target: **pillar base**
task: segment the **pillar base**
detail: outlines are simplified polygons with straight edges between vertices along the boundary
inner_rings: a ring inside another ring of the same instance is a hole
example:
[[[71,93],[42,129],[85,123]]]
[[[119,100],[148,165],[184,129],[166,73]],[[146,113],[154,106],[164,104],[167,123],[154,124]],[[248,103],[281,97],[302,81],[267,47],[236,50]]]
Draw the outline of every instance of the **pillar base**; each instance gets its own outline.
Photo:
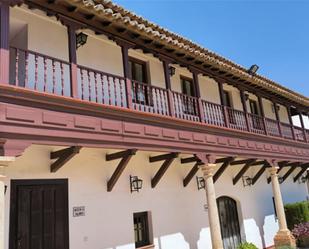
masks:
[[[278,248],[282,246],[289,246],[297,248],[296,247],[296,241],[294,237],[289,230],[285,230],[287,231],[280,231],[276,234],[274,238],[275,248]]]

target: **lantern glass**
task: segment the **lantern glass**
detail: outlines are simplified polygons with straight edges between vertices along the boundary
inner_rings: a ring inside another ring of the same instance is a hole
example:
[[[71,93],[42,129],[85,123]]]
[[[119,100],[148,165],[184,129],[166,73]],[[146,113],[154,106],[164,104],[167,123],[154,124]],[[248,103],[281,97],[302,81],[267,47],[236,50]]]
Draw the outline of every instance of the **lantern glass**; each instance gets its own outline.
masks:
[[[130,176],[130,187],[131,193],[134,192],[139,192],[140,189],[142,189],[143,180],[140,179],[136,176]]]
[[[81,46],[85,45],[87,41],[88,37],[88,35],[87,35],[82,32],[80,32],[80,33],[76,35],[76,45],[78,49],[80,46]]]
[[[197,176],[196,178],[197,182],[197,186],[198,190],[205,189],[205,181],[203,177],[199,177]]]
[[[252,178],[248,176],[244,176],[242,177],[243,185],[244,187],[249,186],[253,185],[252,184]]]
[[[171,66],[169,68],[170,77],[171,76],[175,75],[175,69],[176,71],[175,67]]]

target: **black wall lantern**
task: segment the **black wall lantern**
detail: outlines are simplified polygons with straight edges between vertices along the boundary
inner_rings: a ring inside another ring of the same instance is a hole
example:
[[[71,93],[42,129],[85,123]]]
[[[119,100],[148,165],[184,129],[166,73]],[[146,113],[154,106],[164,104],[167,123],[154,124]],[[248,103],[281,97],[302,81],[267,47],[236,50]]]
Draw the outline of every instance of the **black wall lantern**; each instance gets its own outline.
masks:
[[[80,33],[76,35],[76,48],[78,48],[86,44],[88,36],[89,35],[84,34],[86,33],[81,32]]]
[[[175,74],[176,68],[172,66],[169,66],[169,72],[170,76],[176,75]]]
[[[253,65],[249,68],[248,73],[251,75],[255,75],[259,68],[259,66],[255,64]]]
[[[298,180],[299,184],[305,183],[308,179],[308,174],[306,175],[301,176]]]
[[[134,192],[139,192],[140,189],[142,189],[143,180],[140,179],[136,176],[130,176],[130,187],[131,193]]]
[[[205,181],[203,177],[197,177],[199,176],[196,177],[197,185],[198,190],[205,189]]]
[[[279,184],[282,184],[284,180],[282,176],[278,176],[278,180]]]
[[[242,176],[243,185],[244,187],[249,186],[253,185],[252,184],[252,178],[248,176]]]

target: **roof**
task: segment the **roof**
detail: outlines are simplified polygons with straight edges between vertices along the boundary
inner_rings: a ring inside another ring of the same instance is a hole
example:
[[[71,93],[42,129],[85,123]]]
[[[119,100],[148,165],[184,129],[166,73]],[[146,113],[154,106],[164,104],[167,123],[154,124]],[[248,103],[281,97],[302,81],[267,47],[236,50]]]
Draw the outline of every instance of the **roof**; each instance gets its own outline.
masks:
[[[309,106],[309,98],[293,91],[261,75],[257,74],[253,76],[248,73],[247,69],[197,44],[190,40],[157,25],[132,12],[125,9],[109,0],[65,0],[66,2],[84,9],[92,13],[97,16],[124,26],[128,29],[155,40],[159,40],[163,44],[191,56],[220,69],[226,71],[247,81],[256,86],[261,87],[275,93],[285,97],[290,100],[305,106]]]

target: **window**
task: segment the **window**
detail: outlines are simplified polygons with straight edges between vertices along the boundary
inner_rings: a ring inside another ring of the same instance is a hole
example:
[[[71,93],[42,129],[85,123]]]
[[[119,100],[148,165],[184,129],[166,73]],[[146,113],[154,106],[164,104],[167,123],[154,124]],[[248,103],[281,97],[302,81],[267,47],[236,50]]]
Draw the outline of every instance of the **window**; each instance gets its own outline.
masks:
[[[129,60],[129,70],[132,81],[132,99],[134,103],[142,104],[145,105],[149,105],[151,102],[151,97],[147,87],[148,82],[146,62],[135,59],[130,57]]]
[[[195,95],[193,82],[192,80],[187,78],[181,77],[181,81],[182,93],[189,96],[194,97]]]
[[[232,108],[232,101],[231,103],[230,93],[227,91],[223,91],[223,98],[225,105],[231,108]]]
[[[252,114],[259,115],[259,111],[258,106],[256,101],[254,100],[249,99],[250,109]]]
[[[134,213],[134,228],[135,240],[135,244],[136,248],[141,247],[148,245],[150,245],[149,227],[148,220],[148,212],[142,212],[138,213]]]
[[[147,69],[146,62],[130,57],[129,60],[129,71],[131,75],[130,75],[132,80],[137,81],[141,83],[148,83],[147,73]]]

